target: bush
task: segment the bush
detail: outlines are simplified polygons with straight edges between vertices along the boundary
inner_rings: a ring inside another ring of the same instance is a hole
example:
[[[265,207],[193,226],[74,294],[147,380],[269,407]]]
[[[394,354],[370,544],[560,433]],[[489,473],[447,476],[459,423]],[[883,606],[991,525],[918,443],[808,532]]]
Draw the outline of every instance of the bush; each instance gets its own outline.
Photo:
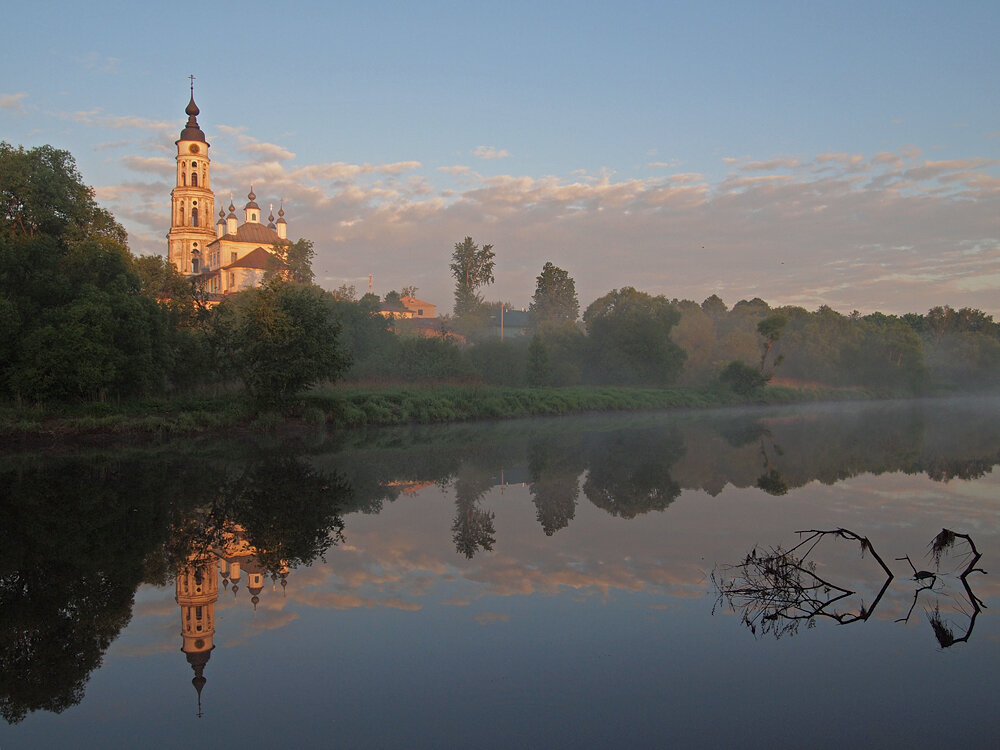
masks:
[[[757,369],[740,360],[733,360],[720,372],[719,380],[737,394],[745,396],[751,395],[761,390],[768,383],[768,378]]]

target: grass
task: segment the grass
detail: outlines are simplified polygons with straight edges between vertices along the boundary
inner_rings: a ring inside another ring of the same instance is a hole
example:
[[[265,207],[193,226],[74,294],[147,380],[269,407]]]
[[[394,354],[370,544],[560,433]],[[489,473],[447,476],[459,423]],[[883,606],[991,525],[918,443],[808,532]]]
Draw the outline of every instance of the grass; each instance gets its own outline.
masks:
[[[0,405],[0,443],[37,443],[119,440],[133,438],[158,439],[216,433],[225,430],[242,429],[256,433],[267,433],[297,425],[337,428],[438,423],[594,412],[713,408],[750,404],[780,404],[815,401],[872,399],[887,395],[850,390],[769,386],[748,399],[718,387],[693,388],[583,387],[557,388],[521,388],[458,384],[374,386],[346,385],[316,387],[283,409],[255,409],[239,392],[201,397],[187,395],[168,398],[55,406]]]

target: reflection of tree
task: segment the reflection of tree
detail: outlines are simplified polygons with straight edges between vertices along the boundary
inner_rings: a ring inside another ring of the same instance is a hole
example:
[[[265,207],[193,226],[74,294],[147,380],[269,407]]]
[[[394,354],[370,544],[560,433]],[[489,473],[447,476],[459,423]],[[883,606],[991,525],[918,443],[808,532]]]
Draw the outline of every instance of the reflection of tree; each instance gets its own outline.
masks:
[[[566,526],[574,518],[579,489],[579,476],[582,470],[579,445],[566,446],[552,441],[537,441],[530,446],[528,459],[531,482],[530,490],[537,510],[537,518],[545,534],[549,536]]]
[[[955,532],[948,529],[943,530],[931,541],[930,555],[934,560],[936,572],[918,571],[907,556],[898,559],[907,560],[913,571],[913,579],[920,584],[915,590],[912,604],[906,616],[896,622],[908,622],[922,592],[933,589],[939,578],[942,557],[949,552],[953,552],[961,539],[968,550],[958,553],[957,557],[966,561],[965,565],[958,577],[963,586],[965,602],[960,601],[958,597],[951,597],[956,603],[960,616],[967,619],[967,623],[960,626],[948,619],[947,614],[942,612],[939,597],[935,602],[933,609],[927,611],[928,619],[937,641],[942,648],[947,648],[955,644],[968,641],[973,631],[977,617],[985,606],[981,600],[974,594],[968,581],[968,576],[974,572],[986,573],[980,568],[976,567],[982,557],[969,534]],[[962,634],[956,637],[956,630]]]
[[[711,575],[721,597],[734,612],[739,612],[743,623],[754,633],[771,634],[778,638],[784,635],[794,635],[804,621],[812,628],[816,617],[827,617],[842,625],[867,620],[875,610],[893,578],[892,573],[882,560],[868,539],[841,527],[833,530],[813,530],[798,532],[809,536],[787,551],[777,546],[759,554],[755,547],[740,564],[718,568]],[[818,574],[816,563],[809,558],[818,544],[827,536],[859,543],[861,554],[870,553],[885,574],[885,581],[869,607],[862,600],[855,609],[837,611],[836,606],[844,603],[857,592],[838,585]]]
[[[480,550],[491,551],[495,542],[494,513],[478,507],[478,502],[494,483],[491,475],[470,465],[462,467],[454,483],[456,499],[456,514],[452,525],[453,539],[457,551],[470,559]]]
[[[272,457],[252,464],[233,486],[229,506],[229,518],[245,528],[247,541],[257,549],[258,558],[267,571],[275,572],[285,565],[291,568],[308,564],[325,553],[329,547],[342,539],[343,523],[340,509],[350,496],[350,490],[339,476],[319,473],[303,460],[292,457]]]
[[[170,547],[175,571],[187,566],[190,560],[226,547],[237,526],[247,544],[256,549],[256,558],[268,573],[309,564],[342,538],[343,526],[342,509],[350,500],[352,492],[339,473],[320,473],[304,460],[291,456],[270,455],[250,462],[239,476],[222,484],[210,505],[186,516],[175,524]]]
[[[620,432],[608,436],[592,451],[588,475],[583,487],[584,492],[594,505],[603,509],[612,515],[627,518],[655,510],[663,511],[681,492],[680,485],[671,478],[670,470],[684,452],[683,440],[675,430],[657,429]]]
[[[131,618],[134,591],[143,578],[144,561],[164,539],[166,501],[171,485],[162,481],[161,472],[173,468],[159,461],[155,475],[142,473],[154,467],[124,461],[111,463],[91,460],[70,460],[33,469],[5,472],[0,477],[0,486],[6,488],[0,506],[4,521],[0,529],[0,715],[13,724],[35,710],[59,712],[80,702],[90,673],[101,664],[105,650]]]

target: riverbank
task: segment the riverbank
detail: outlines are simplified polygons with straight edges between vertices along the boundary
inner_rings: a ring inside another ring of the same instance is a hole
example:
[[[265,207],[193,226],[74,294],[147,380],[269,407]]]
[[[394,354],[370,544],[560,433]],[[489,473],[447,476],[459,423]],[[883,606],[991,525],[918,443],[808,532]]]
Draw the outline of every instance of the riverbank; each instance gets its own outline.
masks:
[[[740,405],[874,399],[888,395],[854,390],[770,386],[748,398],[720,388],[641,388],[619,387],[523,388],[443,384],[439,385],[367,386],[348,385],[318,387],[281,409],[257,409],[240,393],[70,405],[52,409],[41,406],[0,406],[0,445],[39,445],[84,442],[151,441],[225,432],[267,433],[322,425],[333,429],[561,415],[585,412],[715,408]]]

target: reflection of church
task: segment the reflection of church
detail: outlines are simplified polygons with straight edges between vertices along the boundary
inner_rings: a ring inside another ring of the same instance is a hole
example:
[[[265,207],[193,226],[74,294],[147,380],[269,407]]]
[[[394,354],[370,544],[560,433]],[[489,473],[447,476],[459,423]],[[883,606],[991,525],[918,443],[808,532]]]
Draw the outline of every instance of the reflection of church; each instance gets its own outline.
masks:
[[[268,270],[274,267],[275,259],[272,251],[275,246],[288,244],[284,209],[279,207],[277,222],[273,214],[273,205],[266,226],[262,222],[262,212],[251,185],[241,222],[231,198],[228,210],[220,208],[218,220],[214,226],[215,196],[211,186],[211,174],[208,142],[197,121],[200,111],[193,100],[193,84],[191,98],[185,112],[189,118],[176,143],[176,184],[171,193],[171,222],[168,237],[168,260],[183,274],[196,280],[200,288],[211,295],[210,299],[259,284]]]
[[[259,560],[256,549],[245,540],[242,527],[235,526],[232,532],[227,533],[222,547],[207,555],[193,555],[184,569],[178,573],[176,580],[176,601],[181,611],[182,650],[194,672],[193,684],[198,694],[198,715],[201,716],[201,692],[207,681],[203,674],[214,647],[215,621],[215,605],[219,598],[219,581],[221,577],[224,590],[230,588],[236,600],[245,573],[250,602],[256,611],[264,585],[266,570]],[[277,572],[271,573],[272,589],[277,588],[279,578],[283,591],[287,585],[288,566],[282,564]]]

